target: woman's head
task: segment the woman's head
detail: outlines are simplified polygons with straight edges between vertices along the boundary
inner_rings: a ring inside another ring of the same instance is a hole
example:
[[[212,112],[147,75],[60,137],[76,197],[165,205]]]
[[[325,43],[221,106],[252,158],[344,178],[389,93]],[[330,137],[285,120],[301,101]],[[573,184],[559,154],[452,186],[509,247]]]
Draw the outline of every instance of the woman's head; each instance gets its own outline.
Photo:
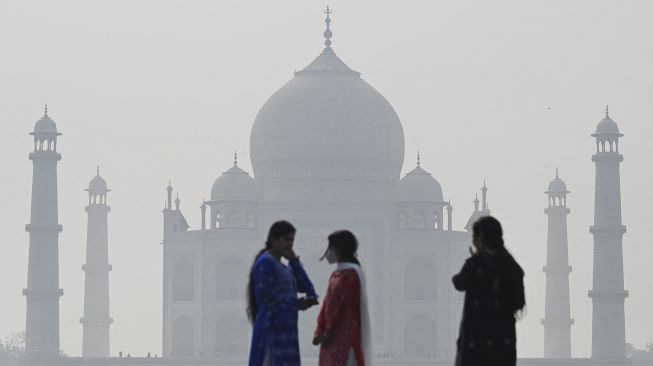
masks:
[[[347,230],[340,230],[334,232],[328,236],[328,246],[327,251],[323,257],[331,264],[337,262],[348,262],[360,264],[357,258],[358,242],[354,234]]]
[[[524,272],[517,262],[505,247],[503,237],[503,231],[500,222],[495,218],[491,216],[485,216],[478,219],[473,226],[473,239],[474,245],[478,251],[488,251],[496,253],[501,268],[500,271],[505,278],[504,279],[509,284],[503,287],[508,291],[504,294],[511,309],[520,318],[520,313],[525,307],[525,299],[523,281]]]
[[[296,231],[295,227],[287,221],[277,221],[270,227],[267,239],[265,243],[265,247],[259,251],[255,258],[250,270],[249,281],[247,288],[247,314],[250,321],[254,322],[258,309],[255,296],[253,273],[254,267],[258,258],[266,251],[268,251],[272,254],[279,257],[284,256],[292,252],[293,248],[294,239]]]
[[[476,221],[473,225],[473,243],[477,250],[481,250],[488,249],[493,251],[504,248],[503,231],[500,222],[495,218],[491,216],[483,216]]]
[[[270,227],[266,243],[266,249],[271,253],[278,256],[284,256],[293,250],[294,239],[296,231],[296,229],[292,224],[287,221],[277,221]]]

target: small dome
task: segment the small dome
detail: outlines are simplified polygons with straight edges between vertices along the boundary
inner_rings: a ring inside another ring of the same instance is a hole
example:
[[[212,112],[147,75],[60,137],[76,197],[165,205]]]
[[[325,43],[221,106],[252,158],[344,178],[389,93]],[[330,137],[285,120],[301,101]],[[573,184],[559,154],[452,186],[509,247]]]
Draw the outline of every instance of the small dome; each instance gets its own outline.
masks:
[[[607,115],[606,116],[606,117],[598,123],[596,131],[597,134],[620,134],[619,129],[616,123]]]
[[[556,175],[556,176],[549,184],[548,188],[548,192],[564,193],[568,193],[567,187],[564,181],[561,179]]]
[[[36,122],[33,133],[39,133],[58,134],[55,122],[46,114],[43,117]]]
[[[398,196],[397,197],[399,201],[424,202],[443,202],[442,188],[440,184],[433,176],[418,165],[415,169],[405,175],[399,182]]]
[[[232,168],[224,172],[221,176],[217,178],[212,187],[211,192],[211,200],[228,201],[258,201],[259,194],[256,183],[250,175],[235,164]]]
[[[98,174],[90,181],[88,190],[91,191],[97,192],[104,191],[104,192],[109,191],[106,181]]]

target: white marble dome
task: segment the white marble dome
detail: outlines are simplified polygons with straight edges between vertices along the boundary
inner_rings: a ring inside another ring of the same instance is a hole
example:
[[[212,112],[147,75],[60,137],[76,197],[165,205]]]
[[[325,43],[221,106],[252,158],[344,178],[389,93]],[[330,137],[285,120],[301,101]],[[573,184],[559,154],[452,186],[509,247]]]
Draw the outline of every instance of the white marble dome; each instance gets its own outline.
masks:
[[[443,202],[443,197],[442,188],[439,182],[428,172],[418,165],[417,167],[405,175],[400,181],[398,189],[397,200],[403,202]]]
[[[391,104],[376,90],[343,62],[330,47],[326,47],[316,59],[301,71],[296,72],[293,78],[278,90],[267,100],[258,113],[253,124],[250,137],[251,160],[255,176],[280,176],[298,174],[297,170],[308,169],[298,173],[307,176],[357,176],[374,175],[378,178],[399,178],[404,157],[404,136],[401,123]],[[344,169],[332,169],[335,165]]]
[[[246,172],[236,165],[233,166],[233,167],[223,173],[214,183],[211,190],[211,200],[216,201],[257,201],[259,196],[257,186],[253,178]]]

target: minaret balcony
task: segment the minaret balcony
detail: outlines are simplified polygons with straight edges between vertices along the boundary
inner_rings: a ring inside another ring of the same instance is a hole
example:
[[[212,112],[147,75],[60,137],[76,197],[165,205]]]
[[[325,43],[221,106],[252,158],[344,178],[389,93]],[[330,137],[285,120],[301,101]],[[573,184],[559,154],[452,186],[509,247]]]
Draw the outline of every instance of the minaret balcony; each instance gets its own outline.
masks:
[[[63,296],[63,289],[53,290],[39,290],[27,289],[23,289],[22,293],[25,296],[37,300],[41,300],[50,299],[54,297],[58,299],[59,297]]]
[[[620,154],[615,152],[597,152],[596,154],[592,155],[592,161],[595,162],[612,162],[621,163],[623,160],[623,155]]]
[[[56,226],[42,226],[30,224],[25,225],[25,231],[31,234],[31,233],[40,234],[55,233],[59,233],[63,231],[63,226],[60,224]]]
[[[80,323],[84,325],[101,325],[99,326],[109,325],[113,324],[113,319],[112,317],[97,319],[93,319],[85,317],[81,317],[79,320]]]
[[[564,328],[572,326],[575,322],[574,319],[542,319],[541,322],[542,325],[547,326]]]
[[[108,205],[104,204],[90,204],[85,207],[85,211],[91,213],[98,213],[102,214],[110,212],[110,208]]]
[[[605,235],[616,234],[621,235],[626,234],[627,230],[625,225],[603,225],[601,226],[591,225],[589,230],[591,234],[595,235],[597,234],[601,235]]]
[[[112,266],[111,264],[103,265],[92,265],[82,264],[82,271],[83,271],[87,273],[105,273],[111,271],[112,271]]]
[[[50,151],[47,150],[43,151],[35,151],[29,154],[29,160],[33,161],[46,162],[51,162],[55,163],[61,160],[61,154],[55,151]]]
[[[550,206],[544,209],[544,214],[568,214],[570,213],[570,209],[568,207],[564,206]]]
[[[552,266],[546,265],[544,266],[543,267],[543,271],[547,274],[551,274],[566,275],[572,272],[572,266]]]
[[[588,293],[588,297],[592,298],[592,300],[621,302],[622,301],[629,296],[629,292],[626,290],[589,290]]]

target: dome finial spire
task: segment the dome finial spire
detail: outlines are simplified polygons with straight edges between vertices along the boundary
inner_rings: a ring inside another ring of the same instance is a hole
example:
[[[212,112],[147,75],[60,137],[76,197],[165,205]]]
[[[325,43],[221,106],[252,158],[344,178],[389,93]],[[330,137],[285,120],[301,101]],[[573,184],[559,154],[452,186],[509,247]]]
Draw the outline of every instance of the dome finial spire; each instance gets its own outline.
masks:
[[[326,29],[323,34],[325,38],[325,44],[326,48],[330,48],[331,44],[332,44],[331,39],[333,34],[332,33],[330,29],[330,23],[331,21],[330,16],[333,12],[331,8],[327,5],[326,10],[323,11],[326,15],[325,23],[326,25]]]
[[[556,178],[559,178],[559,170],[557,166],[556,169]]]
[[[417,166],[420,166],[421,162],[421,157],[419,149],[417,152]]]
[[[238,159],[237,150],[234,150],[234,166],[237,166]]]
[[[99,167],[99,164],[96,169],[96,172],[99,177],[100,168]]]
[[[47,102],[45,105],[44,111],[46,116],[47,116],[48,112]]]
[[[606,113],[606,118],[609,118],[609,107],[607,104],[605,109]]]

